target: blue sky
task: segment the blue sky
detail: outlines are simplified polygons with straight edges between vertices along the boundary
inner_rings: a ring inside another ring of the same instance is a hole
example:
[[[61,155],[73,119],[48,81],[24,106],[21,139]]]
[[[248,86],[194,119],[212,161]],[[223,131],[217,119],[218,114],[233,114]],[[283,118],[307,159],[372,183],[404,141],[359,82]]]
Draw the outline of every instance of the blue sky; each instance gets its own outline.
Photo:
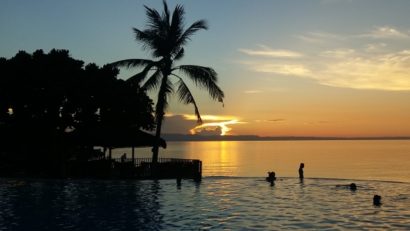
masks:
[[[225,107],[210,100],[204,92],[194,91],[202,114],[220,116],[220,120],[210,116],[209,122],[239,121],[230,125],[231,134],[284,135],[337,135],[344,136],[379,135],[410,135],[410,73],[410,1],[404,0],[286,0],[281,1],[265,0],[252,1],[246,0],[209,0],[205,1],[167,1],[172,10],[176,4],[183,4],[186,10],[186,21],[187,25],[199,19],[206,19],[210,27],[208,31],[199,31],[188,45],[183,63],[211,66],[218,72],[221,86],[226,94]],[[73,1],[38,0],[34,1],[2,0],[0,4],[0,56],[10,58],[20,50],[33,51],[37,49],[48,51],[53,48],[70,50],[72,57],[101,65],[126,58],[144,58],[148,55],[133,38],[131,27],[144,28],[145,22],[144,4],[162,11],[162,0],[140,1],[134,0],[112,1],[105,0]],[[195,124],[189,117],[193,112],[192,107],[183,105],[172,99],[168,120],[175,121],[176,126],[165,125],[165,130],[172,132],[188,132]],[[122,71],[122,78],[126,78],[130,72]]]

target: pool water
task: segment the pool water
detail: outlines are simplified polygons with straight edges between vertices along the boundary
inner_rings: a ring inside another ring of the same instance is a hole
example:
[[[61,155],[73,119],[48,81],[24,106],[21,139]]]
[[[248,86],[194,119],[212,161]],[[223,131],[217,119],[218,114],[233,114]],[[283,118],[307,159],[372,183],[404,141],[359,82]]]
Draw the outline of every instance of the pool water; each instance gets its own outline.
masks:
[[[306,179],[302,182],[296,178],[278,178],[273,187],[262,178],[254,177],[205,177],[201,183],[196,183],[190,180],[184,180],[179,188],[174,180],[145,180],[141,181],[133,180],[116,181],[106,180],[50,180],[28,179],[0,179],[0,230],[196,230],[200,229],[219,230],[284,230],[288,229],[337,230],[349,229],[360,230],[410,230],[410,184],[391,182],[358,180],[354,181],[358,187],[356,191],[352,191],[346,187],[336,187],[340,185],[348,185],[353,180],[333,179]],[[382,206],[374,206],[372,199],[375,194],[382,195]]]

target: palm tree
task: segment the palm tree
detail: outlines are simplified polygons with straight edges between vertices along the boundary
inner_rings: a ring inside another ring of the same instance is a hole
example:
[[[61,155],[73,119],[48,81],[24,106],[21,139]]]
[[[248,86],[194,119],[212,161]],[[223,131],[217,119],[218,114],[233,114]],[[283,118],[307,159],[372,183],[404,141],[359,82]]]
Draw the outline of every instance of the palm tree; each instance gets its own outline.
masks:
[[[143,49],[148,50],[154,59],[128,59],[115,62],[111,64],[117,67],[140,68],[140,72],[134,75],[127,80],[131,85],[140,84],[144,90],[158,90],[157,100],[155,113],[156,125],[156,131],[155,135],[157,141],[153,148],[153,163],[157,163],[158,159],[158,150],[162,124],[168,104],[168,100],[172,93],[176,92],[180,101],[186,104],[193,104],[198,123],[202,123],[200,113],[196,102],[183,77],[191,80],[197,86],[207,90],[211,98],[223,103],[224,94],[217,84],[217,74],[212,68],[194,65],[182,65],[176,66],[175,62],[181,60],[184,55],[184,47],[190,39],[193,34],[202,29],[206,30],[208,28],[205,20],[198,20],[185,29],[184,26],[184,16],[185,12],[182,5],[177,5],[171,16],[167,4],[164,0],[163,2],[164,9],[161,15],[157,10],[145,6],[148,21],[145,30],[133,28],[136,40],[142,44]]]

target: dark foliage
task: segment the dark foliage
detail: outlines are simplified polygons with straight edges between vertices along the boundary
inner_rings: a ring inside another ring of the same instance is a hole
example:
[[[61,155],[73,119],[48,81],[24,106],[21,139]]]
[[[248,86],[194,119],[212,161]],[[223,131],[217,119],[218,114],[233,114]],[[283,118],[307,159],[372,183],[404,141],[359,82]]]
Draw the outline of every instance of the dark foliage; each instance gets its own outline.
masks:
[[[0,150],[0,157],[8,159],[26,161],[26,169],[30,169],[33,164],[45,163],[48,169],[58,165],[58,163],[71,157],[73,145],[68,142],[71,132],[85,131],[96,128],[102,129],[121,128],[129,128],[154,130],[153,104],[146,94],[136,85],[131,85],[122,80],[117,79],[118,69],[108,65],[100,67],[92,63],[84,66],[84,62],[70,57],[68,50],[51,50],[47,55],[40,49],[31,54],[21,51],[14,57],[10,59],[0,58],[0,131],[2,143]],[[86,149],[91,147],[82,147]]]

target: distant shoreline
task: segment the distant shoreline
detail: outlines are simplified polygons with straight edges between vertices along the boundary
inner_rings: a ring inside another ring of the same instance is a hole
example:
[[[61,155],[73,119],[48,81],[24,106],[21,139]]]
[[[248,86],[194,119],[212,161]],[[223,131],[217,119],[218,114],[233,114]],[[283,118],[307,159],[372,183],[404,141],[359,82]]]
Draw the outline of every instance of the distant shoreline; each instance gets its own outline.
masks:
[[[317,137],[311,136],[313,137],[307,136],[285,136],[271,137],[273,136],[265,137],[253,135],[246,135],[224,136],[208,136],[181,134],[165,134],[161,136],[167,141],[319,141],[342,140],[410,140],[410,137]]]

